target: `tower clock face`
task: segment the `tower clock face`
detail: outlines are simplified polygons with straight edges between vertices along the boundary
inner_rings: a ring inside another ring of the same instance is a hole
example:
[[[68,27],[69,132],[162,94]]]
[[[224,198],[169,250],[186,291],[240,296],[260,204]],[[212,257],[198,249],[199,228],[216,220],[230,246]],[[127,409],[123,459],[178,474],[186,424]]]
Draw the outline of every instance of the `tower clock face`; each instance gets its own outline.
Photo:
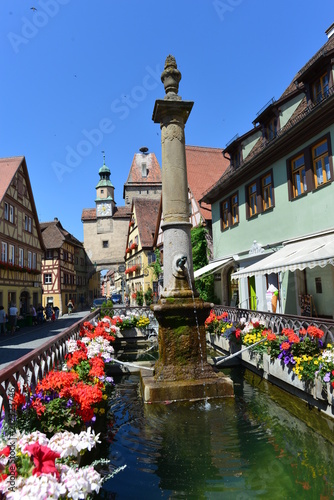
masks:
[[[106,216],[111,215],[111,205],[108,203],[102,203],[97,206],[97,215],[102,216]]]

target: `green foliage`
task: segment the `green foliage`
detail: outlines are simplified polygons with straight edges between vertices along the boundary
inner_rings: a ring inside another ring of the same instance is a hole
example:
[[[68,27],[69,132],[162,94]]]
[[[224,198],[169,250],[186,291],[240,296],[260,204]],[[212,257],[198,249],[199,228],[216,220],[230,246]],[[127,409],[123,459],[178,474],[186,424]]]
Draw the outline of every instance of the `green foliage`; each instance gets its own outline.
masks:
[[[80,417],[75,415],[71,407],[67,406],[68,400],[64,398],[56,398],[45,405],[45,410],[40,417],[41,430],[48,436],[50,437],[54,434],[66,430],[73,432],[80,431],[80,426],[82,425],[82,421]]]
[[[191,237],[193,260],[193,265],[194,271],[203,267],[208,264],[208,251],[206,235],[207,235],[207,231],[203,226],[199,226],[191,229]],[[195,282],[195,286],[200,296],[204,301],[213,302],[215,301],[214,292],[214,275],[209,275],[209,276],[202,278],[197,279]]]
[[[149,265],[149,267],[153,269],[153,273],[156,280],[158,280],[161,273],[162,273],[162,269],[160,257],[160,253],[159,249],[155,249],[154,254],[155,252],[156,257],[156,261]]]
[[[143,290],[138,290],[136,293],[136,301],[138,305],[139,306],[143,306],[144,300],[144,295],[142,291]]]
[[[90,364],[88,360],[84,360],[82,361],[74,367],[74,369],[79,376],[80,380],[81,380],[87,383],[89,380],[89,373],[91,368]]]
[[[102,318],[106,316],[112,317],[113,315],[113,304],[111,300],[107,300],[109,301],[103,303],[101,307],[101,316]]]
[[[145,298],[145,302],[147,306],[150,306],[153,302],[153,291],[149,286],[148,288],[145,292],[144,296]]]

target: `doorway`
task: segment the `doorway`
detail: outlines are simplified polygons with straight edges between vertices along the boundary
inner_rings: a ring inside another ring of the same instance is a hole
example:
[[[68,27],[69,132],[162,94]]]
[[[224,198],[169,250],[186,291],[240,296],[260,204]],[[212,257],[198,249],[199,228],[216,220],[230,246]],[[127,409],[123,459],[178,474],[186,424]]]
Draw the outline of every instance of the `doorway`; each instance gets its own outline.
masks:
[[[257,310],[257,300],[256,293],[255,280],[255,276],[253,276],[248,278],[249,298],[249,309],[253,310]]]

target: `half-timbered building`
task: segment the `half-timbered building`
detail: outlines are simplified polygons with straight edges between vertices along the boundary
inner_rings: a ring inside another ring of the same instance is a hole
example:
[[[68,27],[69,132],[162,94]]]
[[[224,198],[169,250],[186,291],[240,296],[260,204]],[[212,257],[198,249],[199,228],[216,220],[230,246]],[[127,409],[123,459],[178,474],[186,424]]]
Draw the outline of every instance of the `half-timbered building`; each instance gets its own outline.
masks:
[[[16,306],[23,317],[28,314],[31,305],[37,306],[41,301],[42,292],[41,283],[41,264],[44,251],[44,246],[28,172],[25,157],[21,156],[0,159],[0,242],[1,248],[0,271],[0,305],[4,305],[6,312],[12,304]]]
[[[52,307],[57,306],[60,310],[60,315],[67,313],[67,305],[70,298],[74,304],[75,308],[80,308],[87,302],[88,296],[88,268],[86,274],[82,271],[86,265],[84,258],[83,244],[67,231],[63,227],[56,217],[53,221],[40,223],[45,249],[45,255],[42,262],[43,307],[46,307],[49,303]],[[78,278],[82,281],[79,286]],[[81,271],[77,272],[78,265]]]

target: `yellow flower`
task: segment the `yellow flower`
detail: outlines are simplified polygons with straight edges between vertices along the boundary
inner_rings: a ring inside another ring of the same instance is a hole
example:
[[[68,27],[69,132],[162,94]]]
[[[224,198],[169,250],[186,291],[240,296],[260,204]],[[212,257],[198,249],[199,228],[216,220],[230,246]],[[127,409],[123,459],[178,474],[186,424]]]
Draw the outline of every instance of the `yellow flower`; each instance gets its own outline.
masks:
[[[103,408],[102,407],[99,411],[99,412],[101,415],[105,413],[105,409]]]
[[[106,399],[107,401],[108,397],[107,395],[103,395],[102,397],[105,401]]]
[[[314,361],[315,366],[316,365],[320,364],[319,363],[319,362],[316,358]]]
[[[98,408],[94,408],[93,412],[94,410],[94,413],[98,413]]]

